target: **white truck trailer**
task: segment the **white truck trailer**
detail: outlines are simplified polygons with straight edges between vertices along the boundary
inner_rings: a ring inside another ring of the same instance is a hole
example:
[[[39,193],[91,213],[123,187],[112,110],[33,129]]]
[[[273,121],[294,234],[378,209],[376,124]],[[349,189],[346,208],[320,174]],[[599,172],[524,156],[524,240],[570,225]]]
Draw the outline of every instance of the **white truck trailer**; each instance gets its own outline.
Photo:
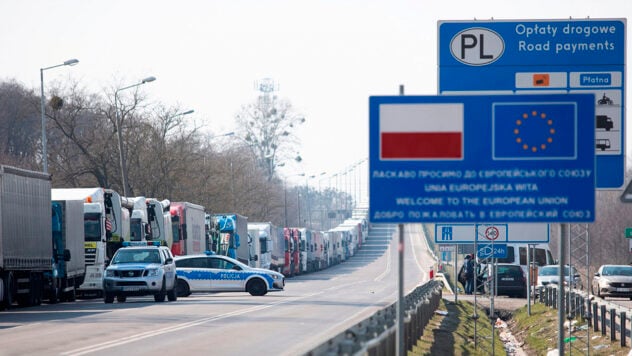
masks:
[[[44,273],[51,269],[51,262],[53,254],[51,236],[51,180],[50,175],[44,173],[25,170],[0,164],[0,308],[6,308],[15,302],[24,306],[41,304],[43,292],[46,281]]]

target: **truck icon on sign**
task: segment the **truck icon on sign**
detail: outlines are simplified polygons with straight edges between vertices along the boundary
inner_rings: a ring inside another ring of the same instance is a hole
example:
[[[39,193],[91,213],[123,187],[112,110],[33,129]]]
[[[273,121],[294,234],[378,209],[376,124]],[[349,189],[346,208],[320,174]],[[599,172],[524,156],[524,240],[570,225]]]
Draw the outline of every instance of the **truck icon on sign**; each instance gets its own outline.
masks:
[[[605,129],[606,131],[610,131],[613,127],[614,126],[613,121],[611,118],[606,115],[597,115],[596,118],[597,119],[596,124],[596,128],[599,129]]]
[[[610,140],[608,139],[596,139],[596,148],[602,150],[600,151],[604,151],[611,148]]]

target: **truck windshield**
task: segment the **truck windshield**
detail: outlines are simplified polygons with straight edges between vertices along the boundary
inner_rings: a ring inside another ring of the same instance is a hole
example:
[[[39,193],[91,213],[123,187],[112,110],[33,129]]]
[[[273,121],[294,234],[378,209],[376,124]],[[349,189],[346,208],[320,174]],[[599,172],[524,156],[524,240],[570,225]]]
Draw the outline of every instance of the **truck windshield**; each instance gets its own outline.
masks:
[[[130,220],[130,240],[133,241],[141,241],[143,240],[142,235],[143,231],[142,226],[142,220],[137,218],[135,218]]]
[[[85,241],[101,241],[101,235],[100,213],[85,213],[84,216],[84,227]]]
[[[180,239],[179,220],[180,220],[179,217],[175,216],[173,217],[172,218],[172,228],[173,242],[179,242],[181,238]]]
[[[267,236],[263,236],[259,238],[260,242],[260,252],[263,254],[268,252],[267,245]]]

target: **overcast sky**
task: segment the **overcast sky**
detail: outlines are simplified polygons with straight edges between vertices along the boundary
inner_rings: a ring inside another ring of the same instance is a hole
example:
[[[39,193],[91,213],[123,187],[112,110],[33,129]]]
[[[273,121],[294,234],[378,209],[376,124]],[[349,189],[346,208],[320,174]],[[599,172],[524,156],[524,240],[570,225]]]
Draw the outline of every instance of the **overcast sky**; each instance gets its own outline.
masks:
[[[196,113],[186,118],[205,125],[214,135],[232,131],[236,111],[256,98],[255,81],[271,77],[279,87],[278,95],[289,100],[308,120],[300,132],[302,164],[280,172],[286,176],[301,172],[331,175],[368,156],[368,98],[372,95],[396,95],[400,84],[405,85],[406,94],[434,95],[437,91],[437,20],[509,19],[624,18],[632,16],[632,1],[628,0],[435,1],[425,0],[374,1],[370,0],[235,0],[216,1],[112,0],[2,0],[0,4],[0,79],[14,79],[30,88],[39,90],[39,69],[58,64],[73,57],[80,60],[78,66],[58,68],[45,72],[46,83],[74,79],[96,93],[122,80],[126,86],[150,75],[158,79],[141,89],[152,99],[187,110],[194,109]],[[629,91],[625,101],[631,103]],[[628,43],[627,59],[631,51]]]

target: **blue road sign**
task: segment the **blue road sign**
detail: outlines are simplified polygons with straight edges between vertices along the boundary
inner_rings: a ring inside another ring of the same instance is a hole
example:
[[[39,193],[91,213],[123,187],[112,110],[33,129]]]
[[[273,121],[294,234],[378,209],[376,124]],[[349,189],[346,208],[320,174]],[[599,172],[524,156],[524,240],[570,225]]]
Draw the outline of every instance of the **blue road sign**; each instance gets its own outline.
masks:
[[[596,115],[594,119],[595,141],[591,143],[596,155],[596,188],[618,188],[624,185],[625,159],[625,105],[625,46],[626,19],[595,19],[542,20],[438,21],[439,94],[467,92],[480,94],[491,93],[521,94],[548,93],[591,93],[595,95]]]
[[[548,95],[510,95],[390,96],[370,98],[370,221],[376,223],[431,222],[437,223],[572,222],[594,222],[595,198],[595,151],[583,142],[594,142],[594,94],[553,94]],[[442,241],[455,241],[454,231],[447,229],[441,232]]]
[[[477,244],[477,254],[478,258],[482,259],[493,258],[503,258],[507,257],[507,244]]]
[[[435,242],[441,246],[446,244],[453,245],[474,244],[475,241],[481,244],[492,243],[523,243],[528,244],[545,243],[549,243],[550,239],[550,224],[524,223],[500,224],[448,224],[436,223],[434,232]]]

